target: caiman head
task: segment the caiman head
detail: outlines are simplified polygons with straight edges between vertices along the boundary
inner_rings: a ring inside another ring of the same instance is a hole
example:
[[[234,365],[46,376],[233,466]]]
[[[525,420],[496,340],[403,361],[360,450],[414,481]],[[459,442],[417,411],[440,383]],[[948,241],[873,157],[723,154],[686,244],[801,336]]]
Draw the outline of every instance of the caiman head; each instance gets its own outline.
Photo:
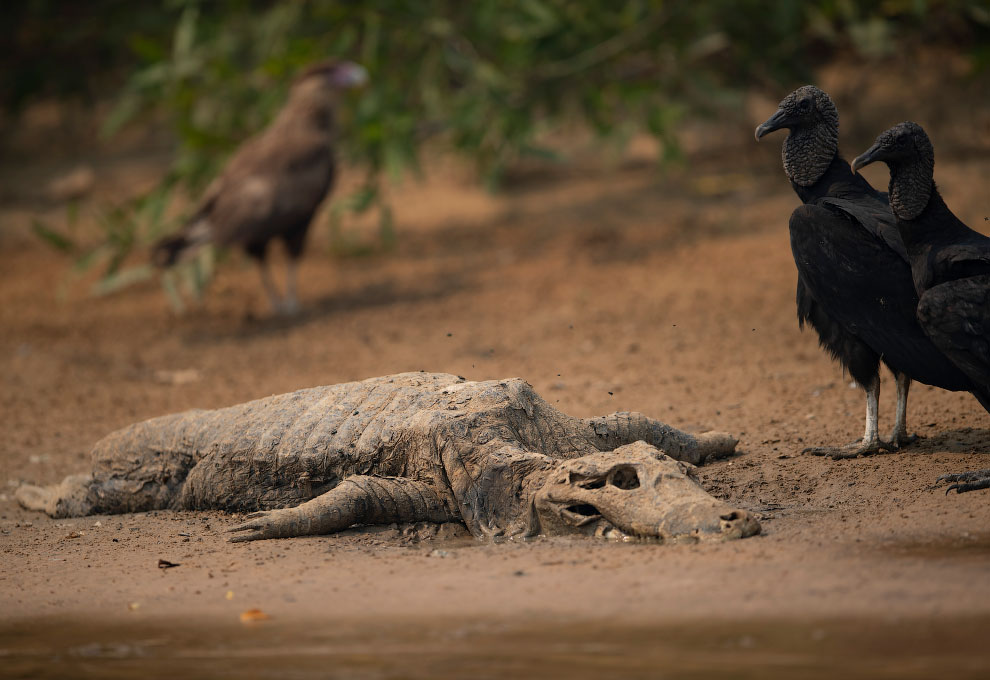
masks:
[[[748,511],[731,507],[708,494],[697,481],[692,464],[677,461],[644,442],[637,442],[611,451],[587,455],[560,463],[533,497],[532,532],[548,535],[587,534],[621,539],[632,538],[672,541],[720,540],[752,536],[760,532],[760,524]]]

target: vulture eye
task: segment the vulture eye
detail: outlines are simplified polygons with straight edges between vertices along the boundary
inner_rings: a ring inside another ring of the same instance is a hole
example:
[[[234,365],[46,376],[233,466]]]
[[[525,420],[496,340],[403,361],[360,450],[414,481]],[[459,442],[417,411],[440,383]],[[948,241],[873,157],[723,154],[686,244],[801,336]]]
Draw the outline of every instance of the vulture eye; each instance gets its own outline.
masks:
[[[811,107],[811,103],[807,100],[801,100],[798,107],[801,112],[807,112]]]

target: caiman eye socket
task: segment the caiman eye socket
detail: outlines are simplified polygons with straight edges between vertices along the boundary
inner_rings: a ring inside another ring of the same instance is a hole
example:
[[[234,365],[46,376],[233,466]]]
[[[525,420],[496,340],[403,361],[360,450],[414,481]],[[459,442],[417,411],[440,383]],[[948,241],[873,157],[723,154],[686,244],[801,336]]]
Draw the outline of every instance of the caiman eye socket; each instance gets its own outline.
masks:
[[[639,487],[640,483],[635,468],[628,466],[621,466],[612,470],[607,480],[609,484],[623,490],[631,490]]]

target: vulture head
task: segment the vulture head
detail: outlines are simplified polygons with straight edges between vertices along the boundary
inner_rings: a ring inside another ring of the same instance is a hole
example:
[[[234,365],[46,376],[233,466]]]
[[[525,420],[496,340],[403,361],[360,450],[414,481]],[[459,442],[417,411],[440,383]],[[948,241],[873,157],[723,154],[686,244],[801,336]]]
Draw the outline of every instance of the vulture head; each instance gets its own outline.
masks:
[[[787,128],[790,133],[783,145],[783,163],[788,177],[798,185],[807,186],[815,183],[825,172],[837,153],[839,120],[836,107],[827,93],[812,85],[806,85],[795,90],[781,101],[775,114],[755,129],[755,136],[757,140],[774,131]]]
[[[878,161],[886,163],[890,170],[889,198],[891,207],[896,216],[901,219],[914,219],[923,211],[929,200],[933,185],[934,155],[933,145],[922,127],[916,123],[905,121],[879,134],[873,146],[853,160],[852,167],[854,171]]]
[[[852,164],[854,171],[878,161],[885,162],[891,167],[924,162],[933,168],[934,162],[933,145],[922,127],[914,122],[906,121],[892,127],[879,135],[872,147],[855,159]]]
[[[829,126],[838,132],[838,116],[836,108],[828,94],[813,85],[806,85],[795,90],[781,101],[777,110],[773,116],[756,128],[755,135],[757,140],[774,131],[785,128],[793,131],[799,128],[811,128],[821,125]]]

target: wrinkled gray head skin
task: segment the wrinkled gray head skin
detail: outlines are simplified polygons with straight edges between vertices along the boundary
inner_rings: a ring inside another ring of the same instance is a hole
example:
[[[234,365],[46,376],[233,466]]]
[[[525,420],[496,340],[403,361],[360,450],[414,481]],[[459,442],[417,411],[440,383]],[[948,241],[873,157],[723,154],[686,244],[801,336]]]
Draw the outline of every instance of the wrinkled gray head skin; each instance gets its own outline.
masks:
[[[782,157],[786,175],[799,186],[809,186],[815,183],[826,171],[837,152],[839,121],[836,107],[827,93],[812,85],[806,85],[795,90],[780,102],[777,112],[768,120],[756,128],[755,135],[758,141],[769,132],[787,128],[790,132],[783,145]]]
[[[896,217],[903,220],[915,219],[927,207],[933,186],[934,156],[933,145],[922,127],[916,123],[905,121],[885,131],[878,136],[873,146],[854,160],[852,166],[854,170],[879,161],[886,163],[890,169],[889,202]]]
[[[673,459],[642,441],[609,452],[592,454],[561,463],[534,497],[533,504],[537,525],[532,532],[548,535],[583,534],[618,539],[638,539],[668,541],[722,540],[752,536],[760,532],[759,522],[747,511],[731,507],[709,495],[695,479],[694,466]]]

